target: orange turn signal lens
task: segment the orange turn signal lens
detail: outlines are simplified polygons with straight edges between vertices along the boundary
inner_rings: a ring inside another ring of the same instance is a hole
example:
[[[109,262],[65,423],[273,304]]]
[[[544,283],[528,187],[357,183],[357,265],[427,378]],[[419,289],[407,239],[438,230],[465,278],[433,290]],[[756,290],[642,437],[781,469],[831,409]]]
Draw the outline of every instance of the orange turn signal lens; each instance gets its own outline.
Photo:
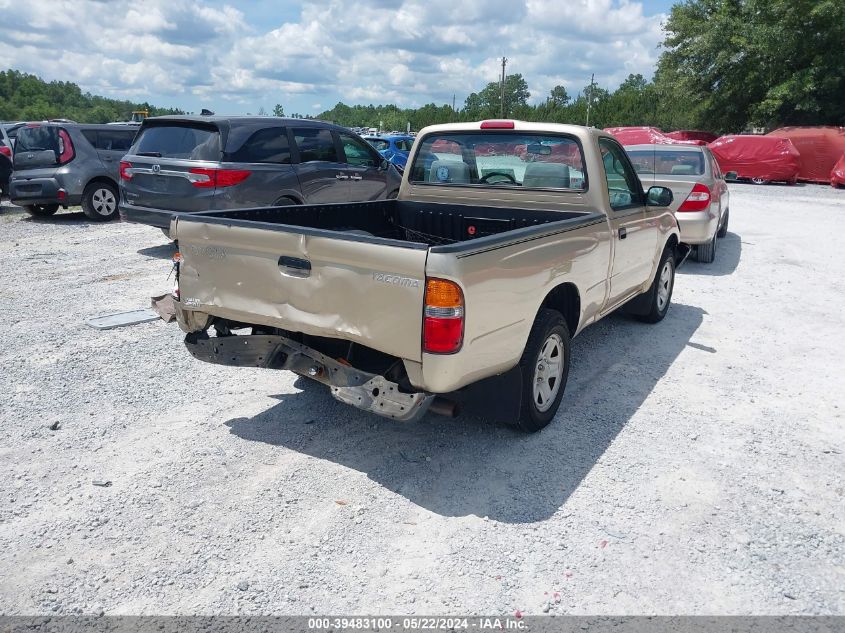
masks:
[[[429,307],[452,308],[463,307],[463,295],[459,286],[455,283],[447,280],[439,279],[428,279],[426,287],[425,305]]]

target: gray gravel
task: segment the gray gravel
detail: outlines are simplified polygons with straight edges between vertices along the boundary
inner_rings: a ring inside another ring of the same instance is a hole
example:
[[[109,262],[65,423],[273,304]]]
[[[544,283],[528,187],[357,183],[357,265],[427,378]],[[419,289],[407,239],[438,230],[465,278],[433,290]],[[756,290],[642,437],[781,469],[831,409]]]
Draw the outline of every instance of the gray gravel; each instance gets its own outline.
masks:
[[[118,223],[95,225],[76,212],[37,221],[5,205],[0,214],[0,318],[6,327],[0,353],[0,610],[7,614],[382,613],[844,614],[845,610],[845,440],[843,378],[845,287],[845,192],[818,186],[733,186],[730,230],[711,265],[687,264],[678,277],[673,306],[664,323],[650,327],[616,315],[587,330],[573,345],[574,362],[562,410],[548,430],[529,437],[474,419],[428,418],[407,427],[336,403],[323,388],[283,372],[220,368],[194,361],[184,350],[177,326],[157,322],[100,332],[82,325],[92,315],[147,306],[150,296],[169,290],[170,247],[156,229]]]

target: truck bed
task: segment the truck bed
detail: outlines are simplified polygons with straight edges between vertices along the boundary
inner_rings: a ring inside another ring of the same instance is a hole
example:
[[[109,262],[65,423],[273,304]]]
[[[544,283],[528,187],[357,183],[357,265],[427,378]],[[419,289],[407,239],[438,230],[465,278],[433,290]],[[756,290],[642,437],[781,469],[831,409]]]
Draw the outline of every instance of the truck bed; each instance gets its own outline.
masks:
[[[180,222],[197,222],[289,232],[420,249],[446,253],[465,250],[463,243],[472,241],[475,247],[524,237],[536,233],[546,233],[551,229],[565,230],[604,220],[603,214],[586,211],[554,211],[436,203],[425,203],[396,200],[382,200],[372,202],[269,207],[177,214]],[[507,236],[501,234],[515,232]]]

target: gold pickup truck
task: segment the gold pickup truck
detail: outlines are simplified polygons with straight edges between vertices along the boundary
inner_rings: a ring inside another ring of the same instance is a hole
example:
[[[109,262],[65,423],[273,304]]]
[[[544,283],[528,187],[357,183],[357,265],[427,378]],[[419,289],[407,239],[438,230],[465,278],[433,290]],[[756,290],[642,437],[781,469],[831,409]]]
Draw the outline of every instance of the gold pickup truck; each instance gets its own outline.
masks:
[[[668,207],[672,200],[671,190],[655,186],[646,193],[624,149],[608,133],[584,127],[503,120],[433,126],[418,133],[397,199],[370,202],[244,209],[171,216],[170,232],[180,246],[178,319],[191,355],[218,364],[290,370],[330,386],[333,397],[367,411],[402,421],[416,420],[427,411],[454,416],[460,405],[506,421],[525,431],[537,431],[551,422],[561,402],[570,366],[570,339],[587,326],[620,307],[648,322],[659,322],[669,310],[676,267],[689,251],[679,243],[678,223]]]

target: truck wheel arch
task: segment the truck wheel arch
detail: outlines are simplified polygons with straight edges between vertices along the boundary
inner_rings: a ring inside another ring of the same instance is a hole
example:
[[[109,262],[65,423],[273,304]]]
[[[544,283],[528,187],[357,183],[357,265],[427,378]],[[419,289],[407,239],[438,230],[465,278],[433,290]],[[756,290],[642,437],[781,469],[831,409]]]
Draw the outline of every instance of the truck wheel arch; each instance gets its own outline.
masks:
[[[576,285],[570,282],[565,282],[555,287],[547,294],[537,312],[545,308],[555,310],[563,315],[571,336],[574,336],[578,330],[581,318],[581,303],[580,294]]]

